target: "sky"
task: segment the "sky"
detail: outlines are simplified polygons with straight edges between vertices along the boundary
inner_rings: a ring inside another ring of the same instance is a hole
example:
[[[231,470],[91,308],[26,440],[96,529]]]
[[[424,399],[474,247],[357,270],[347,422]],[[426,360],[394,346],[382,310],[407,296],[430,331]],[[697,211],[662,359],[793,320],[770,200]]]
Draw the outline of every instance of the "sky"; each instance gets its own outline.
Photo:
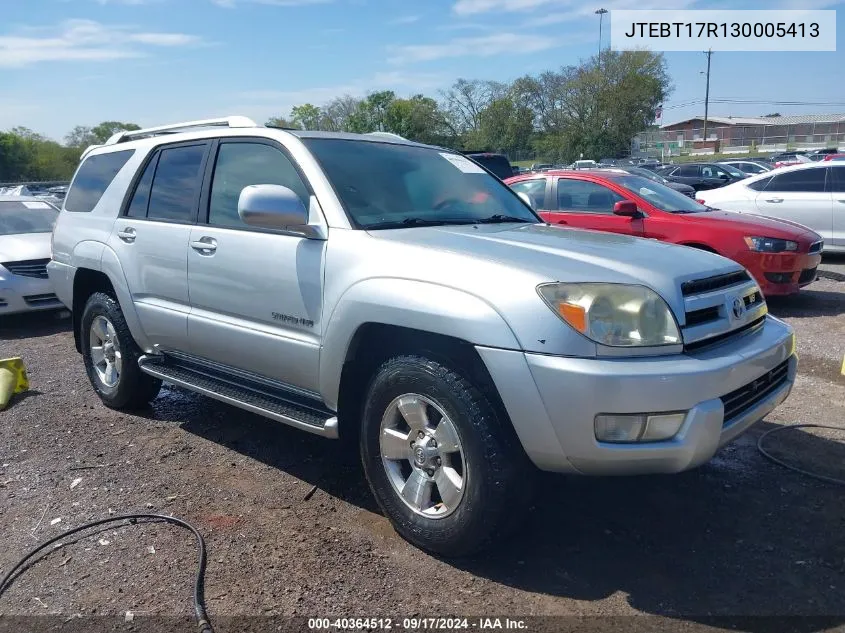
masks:
[[[837,31],[845,34],[845,0],[661,0],[272,0],[0,0],[0,130],[22,125],[60,141],[75,125],[94,125],[105,120],[131,121],[146,126],[233,114],[248,115],[261,123],[271,116],[286,116],[294,105],[309,102],[319,105],[344,94],[363,97],[368,91],[390,89],[403,96],[419,93],[434,95],[460,77],[505,81],[571,64],[595,54],[599,46],[599,6],[612,10],[605,18],[602,44],[610,46],[608,23],[614,9],[634,8],[755,9],[837,9]],[[835,52],[721,52],[712,54],[710,99],[813,102],[827,105],[710,104],[711,116],[758,116],[773,112],[788,114],[845,112],[845,43]],[[702,114],[705,89],[705,56],[699,52],[665,53],[674,89],[664,108],[663,123]]]

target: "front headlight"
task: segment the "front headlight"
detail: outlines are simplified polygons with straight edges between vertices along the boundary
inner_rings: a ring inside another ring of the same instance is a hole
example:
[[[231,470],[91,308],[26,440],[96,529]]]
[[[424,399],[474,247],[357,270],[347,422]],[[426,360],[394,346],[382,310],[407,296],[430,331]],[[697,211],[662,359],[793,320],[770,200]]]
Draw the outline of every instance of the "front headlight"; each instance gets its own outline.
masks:
[[[644,347],[670,345],[677,345],[681,343],[680,331],[666,302],[654,291],[643,286],[606,283],[551,283],[538,286],[538,292],[553,311],[568,324],[595,342],[603,345],[619,347]]]
[[[775,238],[751,236],[743,239],[750,250],[760,252],[776,253],[788,251],[798,251],[798,242]]]

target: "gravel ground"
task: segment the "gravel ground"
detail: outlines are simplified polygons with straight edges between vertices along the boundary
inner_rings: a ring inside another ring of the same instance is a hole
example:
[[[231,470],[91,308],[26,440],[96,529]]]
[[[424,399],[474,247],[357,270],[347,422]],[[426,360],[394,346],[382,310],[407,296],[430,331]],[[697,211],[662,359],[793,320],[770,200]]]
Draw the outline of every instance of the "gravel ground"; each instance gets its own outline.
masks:
[[[343,447],[189,393],[166,387],[149,410],[134,416],[105,409],[90,389],[66,321],[48,317],[11,321],[0,325],[0,356],[22,355],[27,364],[33,389],[0,414],[0,575],[34,545],[86,521],[129,512],[172,513],[195,524],[207,538],[209,554],[205,595],[212,621],[234,615],[367,616],[460,615],[660,615],[672,622],[700,623],[715,615],[824,615],[836,626],[845,624],[845,507],[841,488],[801,476],[765,460],[756,450],[756,440],[764,430],[791,423],[831,424],[845,431],[845,378],[840,374],[845,348],[845,283],[826,278],[809,286],[798,297],[770,302],[770,310],[797,328],[800,363],[798,382],[788,402],[698,470],[674,476],[592,479],[540,476],[538,500],[520,534],[488,555],[459,562],[440,560],[418,551],[397,537],[375,506],[356,461]],[[19,577],[0,601],[0,613],[25,615],[158,614],[189,616],[195,549],[189,533],[159,524],[106,529],[47,555]],[[845,478],[845,433],[807,428],[769,437],[772,452],[798,465]],[[751,620],[744,630],[768,630]],[[309,500],[303,499],[314,484],[319,488]]]

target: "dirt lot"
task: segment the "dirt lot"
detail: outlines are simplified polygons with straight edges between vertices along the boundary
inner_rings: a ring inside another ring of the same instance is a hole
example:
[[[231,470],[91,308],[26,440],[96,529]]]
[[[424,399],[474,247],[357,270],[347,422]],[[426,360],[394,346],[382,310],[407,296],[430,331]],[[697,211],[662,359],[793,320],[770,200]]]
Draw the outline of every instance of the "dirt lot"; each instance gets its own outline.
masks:
[[[423,554],[397,537],[376,508],[353,456],[343,453],[343,447],[186,392],[166,388],[146,413],[128,416],[104,408],[90,389],[66,322],[50,318],[9,321],[0,328],[0,356],[22,355],[28,366],[33,390],[0,415],[0,575],[35,544],[85,521],[133,511],[171,513],[195,523],[206,536],[210,552],[205,594],[212,621],[233,615],[374,616],[449,615],[662,615],[674,624],[703,622],[713,615],[824,615],[831,626],[845,625],[845,507],[843,489],[795,474],[765,460],[755,449],[758,435],[775,425],[809,422],[845,426],[845,377],[839,375],[845,349],[845,282],[827,278],[814,283],[797,298],[770,302],[770,309],[797,328],[800,363],[799,379],[791,398],[765,421],[698,470],[675,476],[604,479],[540,477],[537,503],[520,535],[485,557],[452,563]],[[11,614],[189,614],[195,550],[189,534],[160,524],[109,529],[51,553],[20,576],[0,602],[0,613]],[[832,476],[845,477],[845,432],[807,432],[798,430],[771,437],[774,453]],[[773,630],[761,621],[747,620],[743,630]],[[806,622],[797,630],[818,631],[822,625]],[[302,500],[313,484],[320,488],[312,498]]]

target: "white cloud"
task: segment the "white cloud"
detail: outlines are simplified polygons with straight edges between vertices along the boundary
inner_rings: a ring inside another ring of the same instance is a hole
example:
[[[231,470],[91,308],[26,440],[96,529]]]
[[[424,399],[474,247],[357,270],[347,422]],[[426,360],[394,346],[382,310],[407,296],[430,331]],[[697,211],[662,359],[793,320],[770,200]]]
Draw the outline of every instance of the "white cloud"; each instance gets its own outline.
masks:
[[[560,38],[531,34],[497,33],[474,37],[457,38],[444,43],[432,44],[409,45],[394,47],[389,61],[394,64],[424,62],[447,58],[464,57],[487,57],[503,54],[526,54],[550,49],[565,44]]]
[[[68,61],[106,61],[146,56],[149,47],[177,47],[202,43],[199,37],[181,33],[139,32],[124,26],[109,26],[90,20],[69,20],[52,29],[41,28],[28,29],[16,35],[0,35],[0,67],[20,67],[43,62]]]

